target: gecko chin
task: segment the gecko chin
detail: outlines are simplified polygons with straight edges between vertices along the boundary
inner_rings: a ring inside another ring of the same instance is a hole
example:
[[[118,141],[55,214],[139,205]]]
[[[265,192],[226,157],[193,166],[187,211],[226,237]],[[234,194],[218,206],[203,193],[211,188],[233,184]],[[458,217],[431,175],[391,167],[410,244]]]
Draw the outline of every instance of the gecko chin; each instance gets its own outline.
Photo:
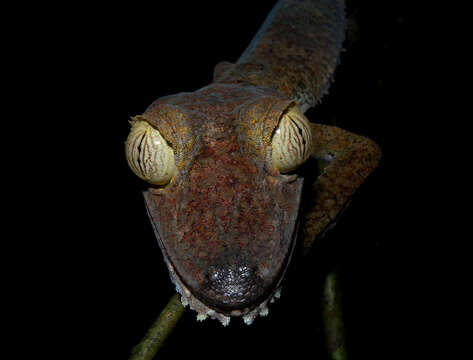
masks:
[[[269,314],[268,305],[280,297],[282,280],[292,257],[298,233],[298,222],[291,237],[290,248],[278,275],[273,277],[267,269],[259,264],[242,261],[242,253],[229,253],[222,257],[226,260],[220,259],[218,264],[214,264],[209,266],[205,276],[205,280],[199,285],[192,287],[186,284],[176,270],[169,258],[165,255],[165,260],[169,270],[171,279],[175,285],[177,291],[181,296],[181,301],[184,306],[188,306],[197,312],[197,320],[202,321],[208,318],[219,320],[226,327],[230,322],[230,317],[242,317],[245,324],[250,325],[258,315],[265,316]]]

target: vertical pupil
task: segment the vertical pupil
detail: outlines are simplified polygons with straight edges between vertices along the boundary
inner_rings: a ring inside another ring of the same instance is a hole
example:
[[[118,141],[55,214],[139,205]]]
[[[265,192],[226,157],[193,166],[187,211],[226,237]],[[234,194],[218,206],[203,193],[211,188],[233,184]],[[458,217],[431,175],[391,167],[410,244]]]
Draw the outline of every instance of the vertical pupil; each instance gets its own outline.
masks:
[[[292,118],[289,119],[291,120],[298,130],[298,131],[302,138],[303,133],[302,130]]]
[[[142,150],[143,150],[142,147],[143,142],[146,135],[146,133],[144,133],[139,142],[137,147],[138,149],[138,156],[137,161],[140,169],[142,173],[143,175],[144,173],[144,169],[141,158]]]
[[[302,142],[304,150],[305,150],[306,140],[304,136],[303,135],[302,129],[301,129],[295,121],[291,118],[290,117],[291,122],[295,125],[298,130],[300,137],[301,135],[302,141]]]

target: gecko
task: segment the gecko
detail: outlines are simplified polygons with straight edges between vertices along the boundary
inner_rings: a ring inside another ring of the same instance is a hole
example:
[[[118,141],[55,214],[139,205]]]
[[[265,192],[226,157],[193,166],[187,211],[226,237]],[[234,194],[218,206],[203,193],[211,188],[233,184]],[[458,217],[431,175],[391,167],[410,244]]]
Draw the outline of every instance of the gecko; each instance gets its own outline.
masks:
[[[171,278],[183,304],[196,311],[198,320],[216,319],[226,326],[232,317],[241,317],[246,324],[251,324],[257,316],[267,316],[269,303],[280,296],[281,284],[298,242],[306,249],[331,226],[349,202],[354,193],[380,161],[381,151],[374,141],[334,126],[324,125],[309,121],[304,113],[319,103],[328,90],[340,59],[345,33],[344,0],[279,0],[251,42],[236,62],[220,62],[215,66],[213,80],[210,84],[193,92],[185,92],[162,97],[153,102],[142,114],[132,117],[130,133],[125,143],[125,153],[129,166],[134,173],[150,185],[143,193],[147,211]],[[311,157],[326,165],[311,185],[314,196],[310,207],[302,214],[300,210],[304,179],[297,169]]]

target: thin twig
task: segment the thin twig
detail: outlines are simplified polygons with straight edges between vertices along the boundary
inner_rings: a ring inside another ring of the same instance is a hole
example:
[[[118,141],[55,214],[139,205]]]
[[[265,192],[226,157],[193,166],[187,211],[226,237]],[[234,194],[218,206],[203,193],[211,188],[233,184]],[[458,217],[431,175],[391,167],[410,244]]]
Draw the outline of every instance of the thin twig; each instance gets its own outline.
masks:
[[[338,268],[328,274],[325,280],[322,301],[323,318],[327,350],[331,359],[336,360],[346,360],[347,358],[345,339],[339,275]],[[152,360],[160,348],[164,345],[167,338],[171,333],[184,312],[184,308],[181,303],[180,299],[180,295],[176,293],[172,297],[157,319],[153,324],[139,344],[133,348],[132,353],[129,360]]]
[[[346,360],[347,356],[344,327],[341,296],[339,273],[338,269],[332,270],[334,271],[329,272],[325,280],[322,301],[322,307],[326,344],[327,350],[331,360]]]
[[[132,353],[128,360],[152,360],[157,352],[164,344],[166,339],[172,332],[178,321],[181,317],[184,311],[183,305],[181,304],[180,295],[176,293],[172,297],[157,319],[153,324],[139,344],[133,348]]]

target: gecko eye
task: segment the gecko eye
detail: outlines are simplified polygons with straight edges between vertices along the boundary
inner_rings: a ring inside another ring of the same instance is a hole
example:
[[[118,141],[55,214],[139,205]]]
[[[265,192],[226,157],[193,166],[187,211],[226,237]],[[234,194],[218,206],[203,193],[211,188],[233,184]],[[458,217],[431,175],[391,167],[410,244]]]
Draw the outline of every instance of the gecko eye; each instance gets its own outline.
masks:
[[[145,121],[140,120],[134,122],[129,135],[126,141],[126,156],[129,166],[136,175],[142,179],[154,185],[164,185],[170,182],[176,171],[173,149],[168,144],[158,130]]]
[[[310,154],[312,149],[312,135],[310,123],[298,107],[294,106],[287,111],[283,115],[273,135],[272,142],[272,160],[273,164],[282,174],[293,170],[306,161]]]

